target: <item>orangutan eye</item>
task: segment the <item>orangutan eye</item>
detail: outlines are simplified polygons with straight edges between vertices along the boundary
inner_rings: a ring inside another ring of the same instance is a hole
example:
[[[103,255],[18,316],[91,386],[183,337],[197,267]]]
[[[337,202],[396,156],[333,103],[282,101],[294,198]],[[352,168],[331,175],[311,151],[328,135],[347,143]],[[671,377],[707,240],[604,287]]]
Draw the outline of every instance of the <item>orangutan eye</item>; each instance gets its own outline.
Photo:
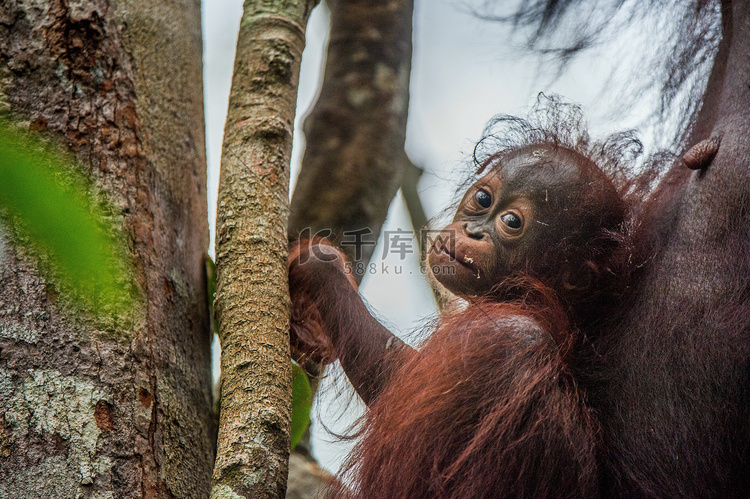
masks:
[[[523,224],[521,218],[512,212],[509,212],[502,215],[501,219],[504,224],[510,228],[516,230],[521,228]]]
[[[478,190],[475,194],[475,200],[479,206],[485,209],[489,208],[492,203],[492,197],[487,191],[483,190]]]

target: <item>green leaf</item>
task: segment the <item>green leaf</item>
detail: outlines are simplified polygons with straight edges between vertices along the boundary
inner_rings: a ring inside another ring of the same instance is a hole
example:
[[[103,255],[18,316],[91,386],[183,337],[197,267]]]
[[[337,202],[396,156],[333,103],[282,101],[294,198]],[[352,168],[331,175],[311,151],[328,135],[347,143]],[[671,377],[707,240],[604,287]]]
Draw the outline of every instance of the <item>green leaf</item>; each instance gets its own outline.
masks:
[[[304,434],[310,422],[310,413],[312,405],[312,397],[310,383],[304,370],[292,362],[293,376],[291,435],[291,449],[294,449]]]
[[[0,121],[0,213],[13,242],[24,247],[37,258],[42,268],[62,292],[67,294],[76,302],[92,308],[99,313],[120,313],[132,306],[135,289],[122,248],[114,236],[105,203],[98,199],[83,176],[75,173],[74,162],[52,148]]]

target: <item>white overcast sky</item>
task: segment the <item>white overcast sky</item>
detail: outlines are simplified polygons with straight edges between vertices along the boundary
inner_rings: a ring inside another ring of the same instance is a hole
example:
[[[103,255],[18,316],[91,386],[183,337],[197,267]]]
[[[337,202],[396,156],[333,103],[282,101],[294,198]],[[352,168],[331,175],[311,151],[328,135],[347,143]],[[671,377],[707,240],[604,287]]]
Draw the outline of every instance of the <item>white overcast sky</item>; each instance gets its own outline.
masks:
[[[537,62],[514,56],[501,27],[472,17],[461,7],[466,0],[416,0],[414,20],[414,49],[406,149],[414,161],[426,170],[419,191],[428,216],[433,216],[450,204],[454,190],[451,173],[467,158],[487,121],[497,113],[521,114],[532,105],[538,92],[554,92],[582,105],[594,126],[592,132],[594,136],[614,130],[605,119],[606,103],[599,97],[608,91],[606,82],[611,70],[629,54],[633,44],[605,53],[593,53],[578,60],[564,77],[551,82],[549,77],[539,76]],[[204,84],[208,162],[208,192],[209,220],[213,242],[222,135],[228,100],[236,41],[242,7],[242,0],[203,0]],[[417,255],[407,255],[406,261],[392,254],[384,262],[390,269],[401,268],[401,275],[369,275],[363,282],[361,293],[378,317],[397,334],[406,334],[423,326],[435,310],[429,288],[419,274]],[[318,6],[312,14],[308,27],[307,47],[303,56],[291,175],[296,177],[304,144],[300,123],[313,104],[320,85],[328,24],[326,8]],[[333,439],[317,426],[313,433],[314,450],[323,465],[334,472],[349,446],[324,442]],[[384,230],[412,229],[399,195],[391,207]],[[612,120],[621,129],[636,126],[638,122],[635,112]],[[343,423],[336,424],[322,409],[325,423],[341,431]],[[377,247],[374,262],[382,255],[382,249]],[[326,404],[332,389],[320,404]]]

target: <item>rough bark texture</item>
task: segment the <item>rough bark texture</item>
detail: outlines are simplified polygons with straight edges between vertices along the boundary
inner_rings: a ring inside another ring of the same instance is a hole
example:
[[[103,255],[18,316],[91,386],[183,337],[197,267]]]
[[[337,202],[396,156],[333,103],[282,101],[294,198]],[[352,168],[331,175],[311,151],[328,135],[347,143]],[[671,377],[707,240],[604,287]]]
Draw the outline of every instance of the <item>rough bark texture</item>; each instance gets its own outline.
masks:
[[[310,0],[262,0],[246,2],[241,23],[223,147],[217,219],[217,289],[215,306],[222,346],[221,406],[217,457],[213,477],[212,497],[283,497],[286,489],[291,409],[291,374],[288,334],[289,302],[287,286],[287,235],[289,166],[300,63],[307,20],[315,1]]]
[[[307,145],[302,167],[293,197],[290,219],[290,237],[297,238],[303,229],[310,227],[313,233],[330,228],[354,263],[368,264],[391,202],[399,187],[407,117],[412,45],[412,0],[394,0],[375,2],[368,0],[329,0],[331,15],[331,31],[325,74],[321,94],[305,125]],[[362,254],[355,258],[355,247],[346,244],[356,239],[343,233],[369,228],[371,234],[363,236],[363,240],[372,242],[361,246]],[[356,276],[358,283],[364,274],[357,272]]]
[[[3,245],[0,279],[0,470],[0,497],[192,498],[208,496],[215,435],[211,420],[210,338],[203,259],[208,246],[201,64],[200,3],[196,0],[176,0],[172,2],[87,0],[3,0],[0,4],[0,108],[20,124],[50,136],[69,148],[113,203],[116,222],[122,221],[144,307],[132,317],[106,324],[75,312],[74,308],[54,297],[54,286],[41,278],[19,249],[8,244]]]

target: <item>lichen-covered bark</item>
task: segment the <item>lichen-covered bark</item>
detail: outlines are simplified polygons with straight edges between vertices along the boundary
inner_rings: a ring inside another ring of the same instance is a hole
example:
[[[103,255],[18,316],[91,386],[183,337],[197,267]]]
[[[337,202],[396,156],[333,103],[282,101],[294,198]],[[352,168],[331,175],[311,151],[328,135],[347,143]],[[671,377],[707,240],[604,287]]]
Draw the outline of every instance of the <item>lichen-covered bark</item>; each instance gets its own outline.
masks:
[[[289,165],[299,70],[307,19],[315,2],[308,0],[247,0],[241,23],[223,147],[217,218],[217,289],[215,307],[222,347],[221,405],[217,457],[214,470],[211,497],[279,498],[284,496],[287,478],[291,403],[291,375],[288,336],[289,301],[287,286],[287,234]]]
[[[18,123],[67,147],[113,204],[113,223],[123,228],[142,302],[141,309],[112,323],[94,320],[56,297],[54,285],[44,280],[17,246],[3,243],[0,267],[0,434],[0,497],[194,498],[208,496],[215,443],[211,417],[210,342],[203,261],[208,242],[206,211],[201,65],[200,3],[196,0],[161,2],[141,0],[3,0],[0,4],[0,109]]]
[[[348,257],[356,263],[368,263],[390,204],[399,187],[407,118],[412,46],[412,22],[413,0],[391,0],[375,2],[368,0],[329,0],[331,15],[331,32],[324,79],[320,96],[312,112],[305,122],[306,149],[300,174],[293,197],[289,226],[291,238],[297,238],[304,228],[311,228],[313,234],[329,228],[340,242],[354,242],[356,235],[344,236],[344,232],[370,229],[363,239],[372,243],[361,246],[362,252],[358,259],[353,246],[344,245]],[[364,273],[355,273],[358,282]]]

